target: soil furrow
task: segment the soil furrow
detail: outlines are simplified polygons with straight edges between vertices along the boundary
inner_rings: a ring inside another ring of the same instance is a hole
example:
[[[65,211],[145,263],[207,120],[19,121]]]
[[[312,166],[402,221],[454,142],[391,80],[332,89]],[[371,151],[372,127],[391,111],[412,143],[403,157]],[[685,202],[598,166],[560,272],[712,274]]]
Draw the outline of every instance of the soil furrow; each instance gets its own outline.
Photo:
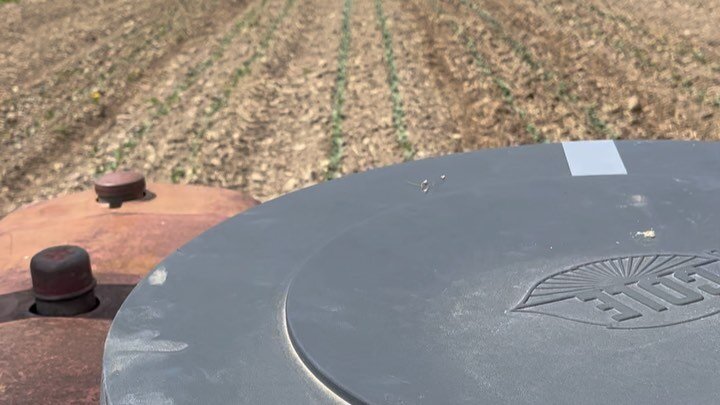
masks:
[[[580,105],[568,103],[558,89],[560,84],[550,80],[550,75],[538,61],[537,57],[529,52],[524,44],[518,40],[509,36],[502,25],[485,11],[476,7],[471,3],[448,2],[446,5],[438,3],[437,7],[441,15],[439,21],[444,28],[454,32],[453,36],[466,50],[468,58],[474,61],[475,67],[485,79],[492,83],[501,96],[501,100],[512,113],[511,118],[515,123],[511,137],[510,144],[585,138],[594,130],[585,122],[584,111]]]
[[[311,185],[325,179],[331,142],[331,118],[333,91],[336,77],[338,48],[342,30],[343,3],[339,1],[306,0],[298,6],[298,10],[313,10],[312,13],[297,12],[294,19],[279,29],[277,42],[268,53],[266,59],[254,74],[252,80],[245,81],[242,90],[231,101],[228,111],[232,111],[232,116],[222,122],[221,134],[232,139],[231,145],[235,152],[236,162],[223,166],[232,166],[230,174],[234,179],[233,188],[238,188],[264,201],[294,190]],[[211,165],[206,165],[206,174],[217,172]],[[262,83],[273,83],[269,87]]]
[[[150,117],[143,119],[142,124],[120,134],[125,136],[114,140],[116,149],[130,142],[137,141],[137,145],[120,157],[106,153],[104,158],[112,164],[120,160],[119,165],[138,167],[163,179],[175,182],[186,182],[194,180],[194,161],[199,149],[202,138],[208,135],[217,119],[219,112],[227,106],[227,100],[237,84],[238,74],[250,68],[262,50],[265,38],[274,33],[274,24],[283,18],[291,1],[271,0],[267,2],[263,0],[244,15],[238,22],[241,26],[238,34],[233,37],[236,41],[228,44],[221,55],[214,51],[209,57],[216,59],[205,70],[196,68],[197,64],[193,66],[193,78],[187,89],[177,95],[178,100],[167,108],[167,113],[158,114],[157,107],[163,108],[165,104],[154,105]],[[177,88],[166,96],[166,100],[173,100]],[[220,43],[226,41],[227,34],[220,39]],[[205,64],[208,59],[204,59],[200,64]],[[236,29],[237,23],[229,30]]]
[[[698,103],[713,106],[713,100],[720,92],[714,79],[720,71],[720,60],[715,46],[702,46],[692,41],[683,34],[678,35],[677,31],[655,34],[642,23],[632,22],[627,18],[615,14],[599,1],[587,3],[568,3],[561,0],[549,3],[535,1],[529,4],[531,8],[523,12],[536,14],[545,11],[547,18],[543,22],[549,29],[567,23],[572,29],[567,31],[582,42],[587,41],[598,41],[605,45],[610,51],[624,58],[645,76],[657,76],[653,78],[662,81],[668,86],[695,97]]]
[[[496,98],[499,94],[493,91],[492,84],[480,77],[475,69],[469,69],[466,60],[466,50],[450,37],[438,24],[439,17],[429,6],[410,1],[387,1],[386,6],[396,39],[399,74],[406,105],[410,140],[417,150],[417,157],[421,158],[483,147],[494,147],[502,145],[502,135],[497,132],[496,122],[491,118],[497,113],[499,104]],[[500,130],[507,131],[508,127]]]
[[[286,21],[286,17],[294,10],[296,0],[286,0],[280,12],[273,20],[248,58],[232,71],[228,82],[220,95],[213,99],[211,104],[202,117],[195,122],[190,135],[190,154],[185,156],[189,174],[187,181],[193,183],[218,184],[217,180],[221,181],[223,186],[229,186],[227,179],[233,176],[217,164],[232,158],[232,153],[229,148],[224,155],[218,155],[219,150],[212,150],[217,146],[215,136],[209,132],[230,134],[219,127],[228,123],[224,114],[230,100],[236,96],[236,89],[239,83],[248,79],[257,65],[267,61],[268,51],[272,51],[277,44],[276,37],[285,26],[291,25],[292,17]],[[288,58],[278,58],[279,65],[278,69],[283,70]],[[207,166],[208,170],[203,170],[202,165]]]

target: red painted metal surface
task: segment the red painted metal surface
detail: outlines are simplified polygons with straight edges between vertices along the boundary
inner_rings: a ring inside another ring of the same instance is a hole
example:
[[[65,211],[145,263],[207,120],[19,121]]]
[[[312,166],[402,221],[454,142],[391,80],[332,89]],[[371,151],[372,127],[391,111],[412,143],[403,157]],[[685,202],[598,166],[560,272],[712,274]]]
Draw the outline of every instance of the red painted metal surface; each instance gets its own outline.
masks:
[[[102,350],[105,337],[113,316],[134,285],[163,258],[202,232],[225,219],[257,204],[255,200],[233,191],[206,187],[150,184],[142,200],[126,201],[116,208],[98,202],[94,191],[83,192],[21,208],[0,221],[0,403],[98,403]],[[67,244],[77,245],[87,250],[91,258],[93,274],[97,281],[95,292],[100,302],[98,307],[86,314],[66,318],[42,317],[29,311],[34,301],[30,273],[30,260],[35,254],[48,247]]]

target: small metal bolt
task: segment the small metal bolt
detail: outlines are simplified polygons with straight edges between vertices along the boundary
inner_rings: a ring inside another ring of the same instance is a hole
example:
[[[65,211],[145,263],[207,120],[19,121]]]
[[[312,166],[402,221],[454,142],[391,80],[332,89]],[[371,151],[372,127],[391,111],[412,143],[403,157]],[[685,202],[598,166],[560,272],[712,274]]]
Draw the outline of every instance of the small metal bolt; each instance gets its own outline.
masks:
[[[97,306],[98,301],[94,293],[96,282],[92,274],[89,255],[84,249],[74,246],[65,245],[48,248],[34,255],[30,263],[30,267],[34,294],[36,299],[34,309],[37,314],[49,316],[71,316],[91,311]]]
[[[145,196],[146,183],[145,178],[141,173],[130,171],[120,171],[107,174],[95,180],[94,187],[99,201],[110,203],[111,207],[121,205],[122,202],[141,199]]]

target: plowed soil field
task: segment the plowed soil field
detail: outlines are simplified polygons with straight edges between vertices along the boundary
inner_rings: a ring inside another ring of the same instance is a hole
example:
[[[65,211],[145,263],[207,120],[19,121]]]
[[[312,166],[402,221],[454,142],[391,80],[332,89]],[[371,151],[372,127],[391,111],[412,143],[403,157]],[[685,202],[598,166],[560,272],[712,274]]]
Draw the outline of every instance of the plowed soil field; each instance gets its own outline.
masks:
[[[238,189],[264,201],[302,187],[360,171],[408,160],[491,147],[585,139],[720,139],[720,0],[511,0],[82,0],[0,0],[0,217],[23,204],[87,188],[99,174],[123,168],[139,169],[152,181],[201,184]]]

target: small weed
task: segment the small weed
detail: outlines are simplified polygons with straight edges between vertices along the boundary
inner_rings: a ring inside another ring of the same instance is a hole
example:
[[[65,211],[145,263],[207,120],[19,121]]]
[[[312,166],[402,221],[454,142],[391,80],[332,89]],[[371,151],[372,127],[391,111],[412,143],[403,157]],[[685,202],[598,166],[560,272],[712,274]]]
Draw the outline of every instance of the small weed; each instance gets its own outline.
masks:
[[[708,63],[707,59],[705,55],[702,51],[698,50],[694,50],[693,53],[693,58],[700,63],[704,65]]]
[[[133,83],[139,81],[142,76],[142,72],[135,70],[133,70],[127,74],[126,81],[129,83]]]
[[[155,109],[155,115],[158,116],[163,116],[168,114],[169,110],[167,106],[162,102],[155,97],[151,98],[150,103]]]
[[[174,167],[171,172],[171,180],[173,184],[177,184],[181,182],[186,176],[186,172],[183,168],[175,167]]]
[[[69,137],[72,133],[69,127],[68,127],[64,125],[56,126],[53,130],[53,132],[58,134],[64,137]]]
[[[112,171],[116,171],[124,157],[124,152],[123,154],[124,149],[120,148],[119,148],[114,151],[114,160],[109,164],[111,172]]]
[[[531,135],[535,143],[542,143],[547,142],[545,138],[537,129],[532,123],[528,123],[526,127],[526,131]]]
[[[567,84],[565,82],[561,81],[558,85],[557,87],[556,96],[557,99],[566,99],[569,93]]]
[[[514,98],[512,92],[512,91],[508,85],[503,80],[493,76],[493,80],[498,88],[499,88],[502,94],[503,99],[508,103],[510,103],[510,104],[514,102]]]
[[[171,105],[176,104],[180,99],[180,90],[176,89],[171,95],[166,98],[165,103]]]
[[[99,104],[102,94],[99,90],[95,90],[90,93],[90,97],[93,103],[95,104]]]
[[[219,111],[225,104],[225,100],[222,99],[224,98],[218,97],[213,97],[212,99],[211,106],[210,104],[208,115],[212,116],[213,115]]]
[[[235,70],[231,76],[230,81],[223,91],[221,95],[213,97],[211,104],[205,112],[205,119],[201,124],[202,128],[194,130],[195,137],[190,146],[193,164],[188,175],[192,176],[194,172],[194,164],[197,164],[198,155],[201,148],[202,139],[207,132],[214,124],[212,117],[219,111],[226,106],[234,88],[236,87],[242,77],[250,73],[251,65],[264,55],[271,42],[278,27],[288,14],[296,0],[286,0],[286,1],[279,15],[275,17],[270,27],[265,31],[261,40],[250,57],[242,63],[240,67]],[[256,18],[255,18],[247,24],[255,25]],[[262,6],[267,1],[263,0]]]
[[[619,139],[619,135],[610,128],[606,122],[597,116],[597,112],[595,106],[591,106],[586,109],[586,118],[589,126],[593,128],[598,132],[605,134],[606,137],[610,139]]]
[[[474,40],[468,36],[458,25],[455,25],[456,34],[462,39],[476,66],[481,72],[493,82],[500,91],[502,98],[506,105],[515,112],[526,125],[525,130],[532,138],[536,143],[545,142],[545,138],[535,126],[529,119],[525,110],[515,105],[515,101],[511,87],[502,79],[495,74],[490,66],[480,53],[477,48]]]
[[[474,3],[467,0],[460,0],[462,4],[468,7],[476,13],[479,17],[490,25],[491,29],[497,33],[501,38],[525,64],[535,70],[540,67],[539,63],[535,61],[527,47],[513,38],[505,32],[501,24],[487,12]]]

